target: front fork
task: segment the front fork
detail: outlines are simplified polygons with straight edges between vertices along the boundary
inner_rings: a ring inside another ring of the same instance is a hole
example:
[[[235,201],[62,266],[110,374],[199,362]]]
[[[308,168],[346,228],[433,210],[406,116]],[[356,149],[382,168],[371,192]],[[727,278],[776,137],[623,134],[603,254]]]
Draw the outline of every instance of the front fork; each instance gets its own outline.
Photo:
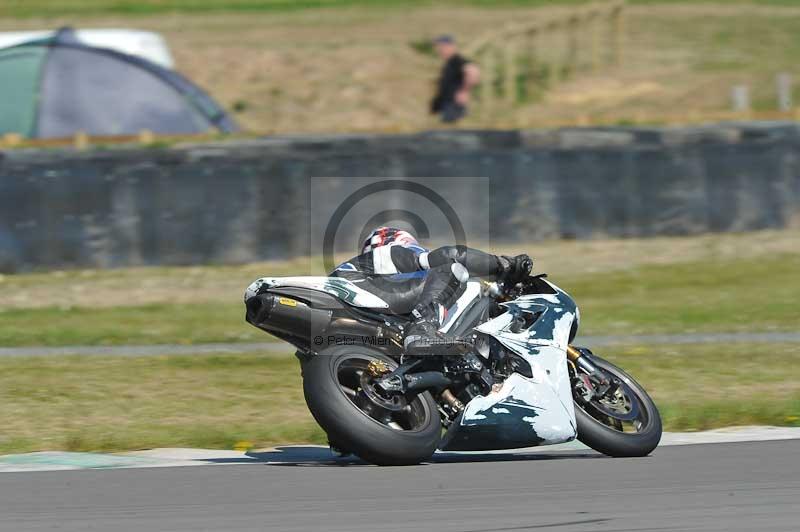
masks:
[[[601,369],[594,364],[591,359],[593,355],[589,349],[569,345],[567,348],[567,358],[575,370],[575,374],[577,378],[582,378],[578,370],[580,370],[585,376],[583,389],[584,387],[586,393],[582,394],[584,399],[588,402],[594,396],[602,397],[608,392],[612,384]]]

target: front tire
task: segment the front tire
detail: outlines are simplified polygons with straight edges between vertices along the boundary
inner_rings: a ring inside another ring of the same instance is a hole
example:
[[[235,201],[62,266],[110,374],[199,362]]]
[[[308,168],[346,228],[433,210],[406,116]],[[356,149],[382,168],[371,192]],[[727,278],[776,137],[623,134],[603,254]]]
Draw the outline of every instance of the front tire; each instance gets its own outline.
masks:
[[[378,360],[387,364],[393,371],[397,366],[395,361],[378,351],[362,346],[337,346],[323,351],[303,363],[303,383],[305,399],[314,418],[337,446],[377,465],[413,465],[429,459],[437,448],[441,435],[441,421],[436,403],[428,392],[419,394],[400,410],[384,408],[371,400],[361,387],[360,378],[370,361]]]
[[[603,410],[596,408],[596,404],[580,404],[580,401],[575,400],[575,410],[579,440],[588,446],[606,455],[614,457],[635,457],[646,456],[656,448],[662,436],[662,424],[660,415],[654,403],[645,390],[633,378],[618,367],[596,355],[591,358],[592,363],[596,365],[607,375],[624,383],[625,395],[631,395],[626,399],[631,403],[635,401],[639,414],[631,423],[623,423],[618,419],[605,415],[602,411],[614,413],[605,406],[600,406]],[[634,432],[625,432],[625,424],[630,425],[629,429]]]

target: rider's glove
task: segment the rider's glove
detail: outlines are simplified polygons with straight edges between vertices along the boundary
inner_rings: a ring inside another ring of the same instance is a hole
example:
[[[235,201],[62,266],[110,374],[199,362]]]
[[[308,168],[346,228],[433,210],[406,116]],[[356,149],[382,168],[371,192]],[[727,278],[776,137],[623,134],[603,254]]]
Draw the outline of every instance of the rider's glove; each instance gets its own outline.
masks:
[[[522,254],[514,257],[502,256],[499,258],[502,271],[499,277],[502,280],[516,283],[523,280],[529,276],[533,266],[533,261],[527,254]]]

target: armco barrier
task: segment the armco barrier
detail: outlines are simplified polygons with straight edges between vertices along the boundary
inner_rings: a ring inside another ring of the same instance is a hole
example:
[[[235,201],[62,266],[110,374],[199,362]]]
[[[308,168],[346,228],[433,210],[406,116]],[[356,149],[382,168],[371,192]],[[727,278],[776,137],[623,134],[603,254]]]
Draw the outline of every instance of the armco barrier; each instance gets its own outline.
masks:
[[[315,176],[393,178],[451,177],[452,194],[462,194],[459,177],[489,176],[491,185],[491,236],[495,242],[514,242],[550,238],[640,237],[784,227],[797,217],[800,206],[800,127],[790,123],[746,123],[687,128],[617,128],[532,131],[438,131],[412,135],[273,138],[153,149],[133,148],[87,151],[61,150],[10,150],[0,154],[0,272],[73,267],[110,267],[151,264],[234,263],[307,254],[308,179]],[[462,218],[486,213],[458,212]]]

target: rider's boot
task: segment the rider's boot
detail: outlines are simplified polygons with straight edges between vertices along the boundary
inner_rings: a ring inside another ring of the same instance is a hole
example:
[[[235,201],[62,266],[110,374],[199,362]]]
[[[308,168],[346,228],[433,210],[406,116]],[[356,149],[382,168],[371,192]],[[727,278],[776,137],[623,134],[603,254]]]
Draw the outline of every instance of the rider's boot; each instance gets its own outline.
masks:
[[[439,316],[443,315],[445,307],[438,303],[426,305],[419,305],[411,312],[417,321],[408,327],[403,344],[406,354],[413,356],[440,355],[449,356],[462,355],[472,349],[472,343],[467,339],[446,335],[440,332],[441,322]]]
[[[435,350],[443,344],[446,340],[445,336],[439,331],[441,324],[439,319],[440,307],[438,303],[416,306],[412,312],[416,321],[407,328],[403,344],[405,352],[412,356],[418,356],[434,354]]]
[[[430,271],[419,302],[412,312],[415,322],[407,329],[404,341],[404,348],[407,354],[414,356],[420,356],[438,354],[460,354],[463,348],[458,340],[446,336],[439,331],[446,314],[446,309],[455,303],[458,296],[469,276],[465,267],[457,262]]]

